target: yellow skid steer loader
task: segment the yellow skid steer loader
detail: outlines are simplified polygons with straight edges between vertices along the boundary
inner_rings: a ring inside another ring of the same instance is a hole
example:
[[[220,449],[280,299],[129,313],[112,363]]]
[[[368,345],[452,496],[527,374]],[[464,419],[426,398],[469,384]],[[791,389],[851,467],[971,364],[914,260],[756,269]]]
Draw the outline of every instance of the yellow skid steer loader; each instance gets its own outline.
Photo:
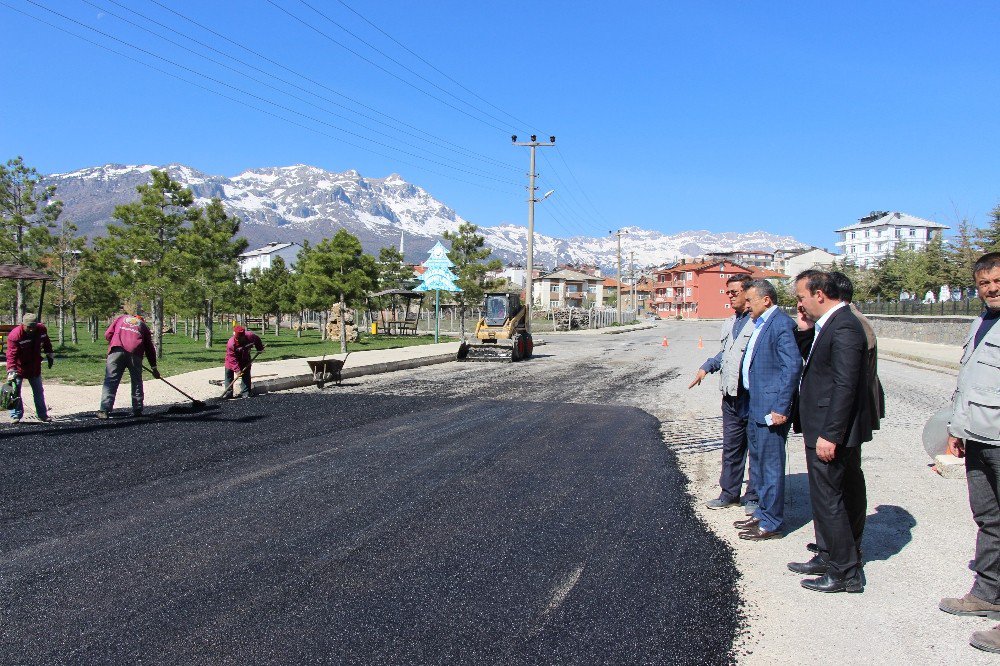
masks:
[[[459,360],[470,361],[490,361],[511,362],[530,358],[533,350],[532,339],[526,328],[526,318],[527,310],[521,303],[519,293],[492,292],[485,295],[483,308],[484,316],[477,323],[472,339],[463,341],[458,354]]]

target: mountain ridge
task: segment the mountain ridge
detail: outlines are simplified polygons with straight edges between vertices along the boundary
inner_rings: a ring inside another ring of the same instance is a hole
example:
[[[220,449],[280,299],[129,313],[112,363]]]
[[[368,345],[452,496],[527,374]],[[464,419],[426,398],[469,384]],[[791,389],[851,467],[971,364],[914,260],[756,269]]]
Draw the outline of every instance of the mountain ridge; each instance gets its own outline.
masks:
[[[368,178],[353,169],[338,173],[305,164],[247,169],[233,177],[210,175],[180,163],[165,166],[108,164],[45,176],[44,183],[57,185],[56,197],[64,202],[64,214],[87,236],[104,235],[115,206],[137,199],[136,186],[150,181],[149,171],[163,168],[176,180],[191,188],[199,205],[217,196],[228,212],[241,218],[241,232],[254,248],[270,242],[314,242],[344,228],[359,237],[366,251],[377,253],[379,247],[397,246],[403,233],[407,260],[419,263],[445,231],[455,231],[466,219],[422,188],[393,173],[383,178]],[[624,240],[627,250],[635,253],[637,265],[650,266],[721,251],[809,247],[793,238],[761,231],[716,233],[698,229],[669,234],[633,226]],[[535,265],[592,264],[607,268],[617,264],[617,239],[582,235],[566,239],[535,233]],[[508,263],[524,263],[527,228],[507,221],[478,228],[497,257]]]

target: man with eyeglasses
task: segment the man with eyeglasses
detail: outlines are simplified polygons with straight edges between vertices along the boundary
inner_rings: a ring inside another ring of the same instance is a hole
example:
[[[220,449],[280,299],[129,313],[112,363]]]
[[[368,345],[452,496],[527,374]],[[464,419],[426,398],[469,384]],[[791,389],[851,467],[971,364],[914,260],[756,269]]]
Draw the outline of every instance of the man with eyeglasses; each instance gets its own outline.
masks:
[[[741,499],[741,491],[748,454],[747,433],[747,403],[739,397],[739,366],[753,328],[746,325],[750,318],[745,289],[753,281],[749,275],[735,275],[728,280],[726,293],[734,313],[721,327],[721,350],[701,366],[689,388],[699,385],[707,374],[719,372],[722,397],[723,436],[722,467],[719,484],[721,489],[719,496],[705,503],[708,509],[721,509],[745,504],[747,515],[751,515],[757,509],[758,499],[752,474],[748,481],[745,495]]]

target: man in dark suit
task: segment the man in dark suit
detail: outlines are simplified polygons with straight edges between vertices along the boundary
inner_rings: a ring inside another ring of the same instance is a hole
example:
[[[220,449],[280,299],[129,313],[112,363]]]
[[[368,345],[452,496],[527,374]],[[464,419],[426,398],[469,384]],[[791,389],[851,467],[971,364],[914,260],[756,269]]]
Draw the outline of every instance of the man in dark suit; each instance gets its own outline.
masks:
[[[796,429],[803,433],[818,554],[806,563],[789,563],[789,569],[797,573],[820,576],[800,583],[807,589],[824,592],[863,592],[860,547],[867,507],[865,481],[861,465],[861,443],[871,440],[878,416],[870,386],[868,343],[862,325],[844,301],[836,279],[827,272],[810,270],[797,275],[795,284],[799,307],[797,339],[804,363],[796,413]]]
[[[750,518],[735,522],[734,526],[742,530],[739,535],[741,539],[755,541],[782,538],[786,445],[794,396],[802,365],[795,338],[795,324],[789,316],[777,308],[777,294],[774,286],[765,280],[755,280],[747,288],[747,303],[751,312],[753,329],[740,365],[740,399],[747,400],[747,438],[753,467],[750,472],[759,497],[758,508]]]

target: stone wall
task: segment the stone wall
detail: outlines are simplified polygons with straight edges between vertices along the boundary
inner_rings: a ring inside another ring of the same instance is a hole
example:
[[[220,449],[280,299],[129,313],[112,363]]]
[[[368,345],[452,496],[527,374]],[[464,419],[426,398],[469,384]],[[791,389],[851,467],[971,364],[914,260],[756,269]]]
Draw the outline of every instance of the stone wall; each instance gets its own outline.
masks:
[[[940,344],[961,345],[964,341],[974,317],[968,316],[931,316],[909,315],[867,315],[877,336]]]

